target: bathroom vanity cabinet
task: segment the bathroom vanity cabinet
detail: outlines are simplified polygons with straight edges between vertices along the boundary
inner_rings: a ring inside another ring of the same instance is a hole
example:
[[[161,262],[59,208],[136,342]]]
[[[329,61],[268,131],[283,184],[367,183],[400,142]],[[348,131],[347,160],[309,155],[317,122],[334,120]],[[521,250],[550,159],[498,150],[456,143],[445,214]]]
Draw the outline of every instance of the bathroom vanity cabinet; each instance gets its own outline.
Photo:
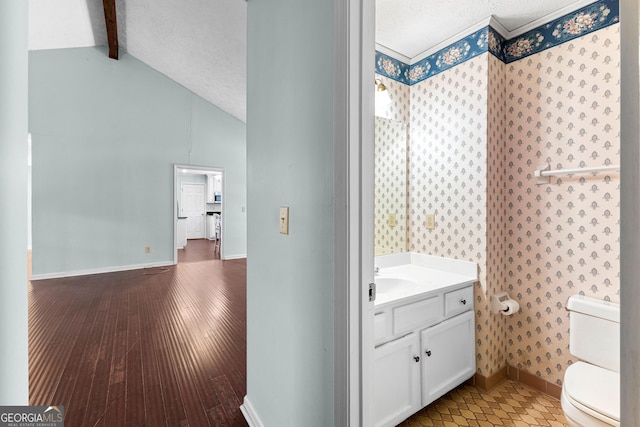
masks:
[[[374,363],[374,418],[376,427],[394,426],[473,376],[475,371],[473,281],[430,287],[427,291],[388,301],[376,307],[374,329],[375,338]]]

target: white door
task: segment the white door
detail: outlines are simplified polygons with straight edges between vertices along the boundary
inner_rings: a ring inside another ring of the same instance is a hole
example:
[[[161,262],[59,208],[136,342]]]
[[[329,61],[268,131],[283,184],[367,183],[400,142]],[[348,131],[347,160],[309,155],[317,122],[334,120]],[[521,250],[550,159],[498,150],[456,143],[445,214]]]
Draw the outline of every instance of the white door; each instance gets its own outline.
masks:
[[[187,218],[187,239],[201,239],[205,237],[205,188],[204,184],[181,183],[181,191],[180,216]]]

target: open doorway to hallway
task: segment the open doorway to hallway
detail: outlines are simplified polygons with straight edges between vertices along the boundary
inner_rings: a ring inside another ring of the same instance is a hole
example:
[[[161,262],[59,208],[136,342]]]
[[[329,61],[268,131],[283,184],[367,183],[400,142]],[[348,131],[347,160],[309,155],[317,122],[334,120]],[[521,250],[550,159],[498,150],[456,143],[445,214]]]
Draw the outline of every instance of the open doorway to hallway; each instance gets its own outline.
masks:
[[[223,252],[223,244],[224,170],[220,168],[201,166],[188,166],[174,165],[174,205],[175,263],[203,261],[207,260],[224,259]]]
[[[178,249],[178,263],[198,262],[212,260],[220,260],[220,254],[219,250],[216,246],[216,241],[202,238],[200,239],[190,239],[187,246],[182,249]]]

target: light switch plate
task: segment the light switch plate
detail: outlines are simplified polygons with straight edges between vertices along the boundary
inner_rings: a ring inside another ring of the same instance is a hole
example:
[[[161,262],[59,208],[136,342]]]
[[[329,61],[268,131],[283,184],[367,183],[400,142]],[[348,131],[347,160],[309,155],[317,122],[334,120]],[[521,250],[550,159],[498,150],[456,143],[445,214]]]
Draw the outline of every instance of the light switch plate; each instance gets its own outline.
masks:
[[[283,234],[288,235],[289,233],[289,207],[280,207],[280,234]]]
[[[390,213],[388,219],[388,225],[391,227],[395,227],[396,225],[396,214],[394,213]]]
[[[426,216],[425,225],[427,230],[434,230],[435,228],[435,214],[433,213],[428,213],[430,214],[426,214]]]

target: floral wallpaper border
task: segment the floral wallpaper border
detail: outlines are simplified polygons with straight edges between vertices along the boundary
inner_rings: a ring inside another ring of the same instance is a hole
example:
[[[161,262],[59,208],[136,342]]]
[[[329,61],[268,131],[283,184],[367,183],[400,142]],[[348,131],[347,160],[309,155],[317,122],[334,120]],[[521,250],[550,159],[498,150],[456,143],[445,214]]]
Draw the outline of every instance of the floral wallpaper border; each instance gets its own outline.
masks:
[[[486,52],[488,44],[487,37],[488,28],[483,28],[469,35],[458,41],[410,66],[408,78],[409,84],[413,85],[466,61]]]
[[[376,51],[376,73],[383,75],[397,81],[411,86],[433,76],[488,51],[488,28],[483,28],[446,47],[414,64],[410,65],[389,56]]]
[[[409,85],[408,77],[410,65],[382,53],[376,51],[375,60],[376,73],[385,76],[401,83]]]
[[[504,37],[491,27],[489,27],[487,37],[488,51],[501,61],[504,63],[507,63],[506,58],[504,51],[504,47],[507,41]]]
[[[619,22],[619,0],[601,0],[570,13],[508,41],[504,44],[503,51],[507,63],[515,61],[598,30]]]
[[[556,19],[510,40],[506,40],[491,27],[481,29],[414,64],[410,65],[384,54],[376,51],[376,72],[394,80],[411,86],[488,51],[506,64],[526,57],[614,24],[619,22],[619,0],[600,0]]]

